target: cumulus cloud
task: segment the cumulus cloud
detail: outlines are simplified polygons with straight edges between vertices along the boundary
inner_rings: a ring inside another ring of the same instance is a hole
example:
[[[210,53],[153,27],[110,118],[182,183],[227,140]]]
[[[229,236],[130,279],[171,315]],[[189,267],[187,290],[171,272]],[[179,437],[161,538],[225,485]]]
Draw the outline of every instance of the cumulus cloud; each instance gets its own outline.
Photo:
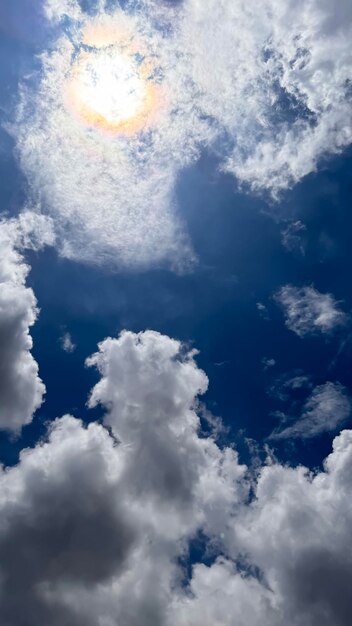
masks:
[[[135,333],[125,332],[115,339],[105,339],[87,364],[98,368],[101,378],[90,395],[90,406],[101,403],[106,407],[105,422],[108,428],[96,423],[86,426],[70,415],[53,421],[46,440],[23,452],[17,466],[1,470],[0,603],[3,626],[58,624],[70,626],[111,626],[118,623],[127,626],[191,626],[219,624],[229,626],[281,626],[284,622],[296,626],[349,626],[351,606],[348,587],[352,569],[352,558],[346,546],[351,545],[351,509],[348,504],[351,485],[352,431],[344,431],[334,442],[333,453],[326,459],[323,470],[313,474],[303,467],[291,468],[271,460],[251,476],[231,448],[220,448],[212,435],[203,435],[200,428],[197,396],[207,389],[207,375],[196,366],[195,353],[179,342],[155,332]],[[187,574],[183,565],[192,541],[200,532],[207,541],[207,566],[200,557]]]
[[[271,439],[292,438],[311,438],[325,432],[332,432],[343,425],[351,413],[351,400],[346,389],[338,383],[328,382],[315,388],[304,405],[302,413],[298,420],[289,426],[271,435]]]
[[[263,620],[264,624],[276,623],[303,624],[310,626],[334,624],[338,626],[347,626],[350,618],[351,602],[347,590],[352,564],[350,551],[346,547],[350,544],[351,512],[347,505],[352,457],[352,431],[344,431],[334,441],[333,452],[325,461],[324,470],[312,476],[303,466],[294,469],[275,464],[263,468],[257,482],[255,499],[246,510],[237,536],[245,551],[256,564],[261,573],[265,590],[270,589],[270,594],[275,603],[274,620],[270,622],[270,615]]]
[[[240,470],[231,462],[236,455],[230,448],[223,455],[212,439],[199,437],[200,422],[199,414],[204,409],[198,406],[197,396],[206,392],[208,380],[204,372],[198,368],[194,360],[195,352],[189,351],[178,341],[151,331],[137,334],[124,331],[118,339],[107,339],[99,345],[99,351],[87,360],[87,366],[96,366],[101,374],[101,379],[93,389],[89,399],[89,406],[93,407],[100,403],[108,408],[104,422],[111,428],[114,435],[128,447],[131,461],[126,477],[133,484],[139,499],[157,499],[168,520],[168,532],[172,532],[177,516],[173,510],[173,502],[186,513],[188,508],[190,516],[188,523],[196,524],[199,512],[193,505],[195,501],[199,504],[205,499],[204,506],[217,508],[218,521],[214,518],[213,522],[220,523],[223,506],[231,506],[225,478],[226,473],[230,485]],[[207,525],[212,521],[209,514]],[[235,472],[231,476],[231,466]],[[222,482],[225,490],[223,494]]]
[[[234,521],[236,532],[235,540],[227,545],[227,555],[217,559],[213,565],[198,564],[193,568],[190,595],[177,603],[180,624],[189,626],[201,622],[208,626],[215,622],[228,626],[255,626],[259,623],[268,626],[287,624],[294,626],[315,626],[324,625],[349,626],[351,603],[348,588],[352,565],[350,549],[345,550],[351,539],[351,513],[348,505],[352,456],[352,431],[344,431],[334,441],[333,452],[325,461],[324,470],[313,475],[305,467],[291,468],[273,462],[262,469],[257,478],[254,501],[240,510]],[[236,565],[228,556],[229,552],[237,556]]]
[[[48,441],[22,453],[19,465],[2,472],[0,552],[1,612],[4,626],[16,626],[29,616],[29,624],[102,624],[167,624],[174,587],[182,588],[183,570],[178,563],[187,553],[188,543],[201,529],[211,537],[226,532],[226,521],[247,487],[242,482],[244,471],[232,449],[220,450],[212,436],[202,437],[197,411],[197,394],[206,391],[207,378],[194,362],[194,354],[174,340],[149,331],[138,335],[123,333],[119,338],[106,340],[88,362],[99,367],[103,377],[92,391],[90,406],[100,401],[109,408],[104,421],[110,426],[109,431],[97,423],[85,427],[71,415],[55,421],[50,428]]]
[[[101,427],[93,424],[85,430],[79,421],[67,416],[52,424],[48,442],[37,446],[34,450],[23,451],[19,465],[1,474],[1,514],[3,522],[0,537],[1,612],[3,624],[17,626],[25,621],[32,626],[46,623],[57,624],[82,624],[81,618],[56,599],[57,590],[65,586],[89,588],[102,584],[122,566],[134,541],[133,521],[125,518],[116,485],[120,470],[118,457],[114,454],[113,441]]]
[[[323,155],[339,152],[352,141],[351,101],[350,103],[352,10],[348,2],[340,3],[338,12],[331,4],[314,0],[310,3],[270,0],[251,5],[243,0],[232,2],[185,0],[181,3],[162,3],[151,0],[126,4],[124,10],[109,11],[104,2],[97,3],[94,17],[84,12],[76,0],[46,0],[47,19],[56,23],[61,19],[61,35],[42,58],[42,78],[40,86],[22,85],[14,132],[21,164],[29,179],[34,197],[56,220],[59,235],[58,244],[63,255],[88,261],[138,267],[167,262],[178,268],[187,266],[195,259],[178,213],[174,187],[181,170],[196,161],[203,146],[217,154],[222,169],[235,175],[238,181],[256,190],[268,189],[275,195],[315,169]],[[94,20],[96,24],[103,23],[108,13],[109,28],[128,24],[149,63],[154,67],[154,79],[160,90],[160,107],[152,124],[133,135],[111,137],[83,125],[68,107],[64,93],[73,62],[82,47],[82,30]]]
[[[322,294],[312,286],[299,288],[291,285],[286,285],[279,290],[275,297],[276,301],[283,309],[286,319],[286,326],[300,337],[321,333],[325,334],[331,332],[336,328],[344,324],[347,318],[344,312],[340,309],[338,304],[331,294]]]
[[[32,340],[28,331],[36,320],[38,312],[36,300],[32,289],[26,287],[26,280],[29,269],[21,253],[24,247],[38,249],[43,245],[53,242],[53,234],[50,223],[45,218],[25,211],[18,220],[1,220],[0,225],[0,245],[1,249],[0,270],[0,429],[18,432],[22,426],[30,422],[35,411],[41,405],[45,388],[38,374],[38,366],[30,351],[32,347]]]

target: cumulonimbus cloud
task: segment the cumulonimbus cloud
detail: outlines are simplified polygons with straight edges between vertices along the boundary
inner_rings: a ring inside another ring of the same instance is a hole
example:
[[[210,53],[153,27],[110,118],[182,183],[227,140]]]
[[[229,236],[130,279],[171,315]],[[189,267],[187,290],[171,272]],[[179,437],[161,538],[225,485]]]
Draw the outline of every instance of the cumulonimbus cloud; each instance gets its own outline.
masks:
[[[78,2],[46,0],[47,19],[61,23],[61,34],[52,51],[42,56],[42,78],[39,86],[22,85],[20,102],[14,127],[21,164],[30,181],[33,195],[56,219],[61,254],[90,262],[136,267],[167,263],[182,269],[194,260],[189,241],[178,215],[175,188],[177,177],[183,169],[196,160],[203,146],[217,154],[222,169],[234,174],[238,181],[255,190],[268,189],[275,195],[315,169],[322,155],[339,152],[352,141],[351,93],[351,66],[352,8],[347,1],[340,3],[338,13],[330,3],[265,0],[261,3],[185,0],[180,3],[162,3],[151,0],[126,4],[124,10],[108,10],[103,2],[96,3],[96,16],[82,12]],[[107,137],[95,129],[84,127],[68,108],[63,95],[73,61],[80,49],[83,29],[93,21],[98,24],[104,22],[119,27],[127,21],[153,65],[162,96],[162,105],[153,123],[142,131],[128,136]]]

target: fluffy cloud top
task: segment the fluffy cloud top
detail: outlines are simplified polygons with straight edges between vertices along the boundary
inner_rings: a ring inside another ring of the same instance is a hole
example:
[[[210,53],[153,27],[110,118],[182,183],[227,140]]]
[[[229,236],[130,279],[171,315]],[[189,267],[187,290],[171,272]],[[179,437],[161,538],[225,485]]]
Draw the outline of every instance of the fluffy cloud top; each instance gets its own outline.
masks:
[[[333,452],[327,459],[323,470],[313,475],[303,467],[291,468],[272,461],[260,468],[254,478],[239,464],[234,450],[218,447],[212,436],[203,436],[197,414],[197,395],[206,391],[207,377],[196,365],[193,353],[176,341],[151,331],[137,334],[127,332],[101,343],[98,351],[87,363],[98,367],[102,377],[92,391],[89,404],[103,403],[107,408],[105,419],[109,430],[98,424],[85,425],[68,415],[52,423],[47,440],[22,453],[18,466],[1,471],[0,508],[2,523],[0,531],[0,603],[3,626],[58,624],[68,626],[156,626],[211,626],[215,623],[227,626],[281,626],[284,622],[294,626],[349,626],[351,605],[348,589],[352,568],[350,550],[352,521],[349,494],[351,489],[352,433],[346,430],[335,440]],[[182,565],[192,541],[200,533],[207,538],[209,564],[195,563],[188,575]]]
[[[347,589],[352,565],[351,551],[347,548],[351,537],[351,512],[348,502],[352,456],[352,431],[344,431],[334,441],[332,454],[325,460],[324,471],[311,475],[303,466],[293,469],[274,464],[262,469],[256,487],[256,497],[250,506],[245,509],[237,534],[237,539],[247,557],[247,564],[256,563],[264,589],[254,602],[265,610],[261,620],[263,624],[286,624],[311,626],[326,625],[347,626],[350,620],[351,602]],[[232,614],[224,624],[252,624],[241,618],[238,623]],[[267,594],[268,590],[272,606],[268,609]],[[256,594],[251,594],[252,601]]]
[[[117,339],[107,339],[99,345],[99,351],[86,361],[89,366],[96,366],[102,375],[101,379],[93,389],[89,401],[91,408],[99,402],[108,408],[104,422],[128,449],[130,461],[126,476],[141,500],[157,500],[159,508],[168,519],[167,532],[172,532],[179,513],[172,509],[175,505],[183,511],[184,518],[181,524],[197,524],[202,517],[204,507],[217,509],[217,520],[210,515],[205,523],[222,524],[218,529],[219,533],[223,531],[223,508],[230,506],[233,497],[227,489],[240,471],[232,461],[236,456],[229,448],[224,455],[210,438],[199,437],[200,420],[196,411],[198,395],[206,392],[208,380],[204,372],[198,368],[194,360],[195,351],[187,352],[180,342],[152,331],[137,334],[125,332]],[[225,474],[229,482],[225,489]],[[201,510],[197,510],[201,502]]]
[[[275,298],[278,303],[282,307],[285,314],[287,327],[301,337],[308,335],[319,333],[328,333],[334,330],[335,328],[344,324],[346,320],[346,316],[340,309],[337,302],[331,294],[322,294],[311,286],[300,288],[290,285],[286,285],[280,289]]]
[[[208,379],[180,343],[157,333],[147,332],[136,335],[124,333],[117,339],[108,339],[100,345],[100,351],[89,360],[89,365],[97,365],[103,374],[101,380],[92,392],[90,404],[100,401],[110,407],[105,420],[111,427],[111,434],[99,424],[92,424],[86,428],[78,420],[68,416],[54,422],[50,429],[48,441],[22,453],[19,465],[2,473],[0,550],[1,612],[4,626],[15,626],[29,616],[31,626],[48,623],[76,625],[145,624],[163,624],[167,622],[175,586],[181,588],[184,574],[177,561],[187,555],[188,543],[202,528],[210,537],[226,532],[226,521],[247,487],[240,484],[244,471],[232,449],[220,450],[212,437],[201,436],[199,419],[195,410],[197,394],[205,391]]]
[[[32,342],[29,332],[30,327],[34,324],[38,313],[35,296],[32,289],[26,287],[26,279],[29,269],[24,260],[20,250],[24,247],[37,249],[47,243],[53,243],[53,235],[50,223],[45,218],[26,211],[18,220],[3,220],[0,224],[0,246],[1,250],[0,267],[0,429],[18,432],[22,426],[30,422],[35,411],[41,404],[45,388],[38,375],[38,365],[31,354]]]
[[[179,172],[197,159],[204,145],[218,156],[223,169],[234,174],[238,180],[256,190],[269,189],[274,195],[290,186],[315,169],[321,156],[339,152],[352,141],[352,125],[350,96],[351,66],[352,9],[349,1],[340,2],[338,11],[331,3],[313,0],[309,3],[269,0],[260,3],[186,0],[181,3],[160,3],[153,0],[126,3],[124,10],[109,12],[105,2],[97,3],[94,17],[84,12],[75,0],[46,0],[47,19],[61,22],[62,33],[51,52],[43,55],[42,81],[39,87],[23,86],[14,131],[21,163],[29,179],[35,200],[54,216],[58,227],[61,254],[82,260],[137,267],[168,262],[179,268],[192,263],[193,255],[177,211],[175,185]],[[83,124],[72,112],[65,99],[66,84],[73,62],[82,47],[82,32],[93,20],[96,25],[109,23],[109,28],[128,26],[149,62],[155,68],[154,79],[161,91],[159,110],[153,123],[140,132],[127,136],[108,136]]]

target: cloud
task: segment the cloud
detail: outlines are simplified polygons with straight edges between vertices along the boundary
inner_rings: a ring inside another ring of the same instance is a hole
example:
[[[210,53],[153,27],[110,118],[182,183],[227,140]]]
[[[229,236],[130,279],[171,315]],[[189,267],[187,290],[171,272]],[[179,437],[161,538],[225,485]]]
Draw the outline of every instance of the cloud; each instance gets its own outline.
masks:
[[[19,465],[1,474],[2,490],[1,506],[2,528],[0,535],[1,573],[2,590],[0,603],[3,624],[16,626],[26,620],[28,624],[82,624],[81,617],[57,600],[56,593],[61,586],[91,588],[107,581],[114,572],[118,572],[127,557],[134,540],[134,530],[130,519],[125,519],[116,487],[119,471],[119,464],[113,448],[114,442],[100,426],[92,425],[85,430],[79,421],[67,416],[51,425],[48,443],[37,445],[35,449],[22,452]]]
[[[99,345],[99,351],[87,360],[87,366],[96,366],[101,374],[101,379],[93,389],[89,399],[89,406],[94,407],[99,403],[108,408],[103,422],[110,427],[115,436],[129,448],[130,464],[127,477],[134,486],[138,498],[156,499],[160,510],[164,509],[164,515],[173,517],[168,522],[170,533],[177,518],[172,508],[175,504],[186,512],[189,507],[193,526],[197,522],[197,512],[192,505],[195,499],[199,504],[205,497],[208,507],[217,505],[219,518],[221,514],[221,500],[224,495],[227,507],[226,481],[222,477],[223,472],[231,471],[231,463],[234,453],[229,448],[223,455],[211,438],[199,438],[200,421],[197,411],[202,414],[203,408],[198,406],[197,395],[205,393],[208,383],[205,373],[198,368],[194,360],[195,351],[188,351],[180,342],[153,331],[147,331],[137,334],[125,331],[116,339],[108,338]],[[234,478],[239,470],[234,464]],[[230,485],[232,478],[229,472]],[[222,481],[225,491],[223,495]]]
[[[104,263],[114,267],[140,267],[169,264],[178,269],[185,268],[195,260],[181,222],[176,212],[175,185],[178,171],[192,160],[197,151],[195,135],[201,123],[193,120],[190,103],[175,103],[177,91],[182,89],[182,79],[172,74],[165,77],[163,91],[171,94],[166,104],[160,95],[160,108],[157,126],[146,129],[141,133],[112,136],[105,132],[87,126],[67,104],[67,80],[74,57],[80,48],[83,28],[90,25],[90,18],[84,16],[81,31],[71,22],[72,30],[59,38],[56,49],[42,57],[44,77],[36,94],[24,87],[16,132],[21,163],[31,183],[33,198],[55,218],[58,235],[58,246],[64,256],[94,263]],[[147,61],[155,67],[171,65],[170,55],[175,54],[173,42],[166,44],[161,30],[153,31],[142,15],[127,16],[120,10],[108,20],[109,28],[133,30],[136,42],[132,45],[147,48]],[[95,21],[97,27],[107,28],[106,17],[102,16]],[[192,140],[188,138],[189,125],[193,125]],[[189,119],[185,128],[183,123],[184,119]],[[28,106],[32,112],[28,119]]]
[[[268,395],[282,402],[288,401],[291,397],[293,392],[304,389],[309,390],[313,387],[313,383],[311,381],[311,377],[304,374],[303,371],[298,369],[278,376],[268,390]]]
[[[267,321],[270,319],[268,311],[267,306],[260,302],[256,302],[256,307],[260,315],[263,319]]]
[[[34,412],[41,405],[45,388],[38,374],[38,365],[31,354],[32,342],[29,332],[37,317],[38,312],[36,299],[32,290],[26,287],[26,280],[29,270],[21,253],[22,248],[38,249],[43,245],[53,241],[51,226],[44,216],[37,216],[26,210],[18,220],[1,220],[0,225],[0,244],[1,250],[0,271],[0,429],[16,432],[31,421]]]
[[[315,388],[306,402],[305,402],[301,416],[296,422],[280,431],[275,432],[271,435],[271,439],[294,438],[311,438],[325,432],[332,432],[343,425],[351,413],[352,403],[346,389],[338,383],[328,382]]]
[[[300,337],[322,333],[324,334],[329,333],[346,322],[347,317],[340,309],[337,302],[331,294],[325,294],[321,293],[311,286],[299,288],[291,285],[286,285],[279,290],[275,296],[276,301],[282,308],[286,317],[286,326]]]
[[[47,19],[56,23],[61,19],[61,34],[42,58],[41,85],[22,84],[14,130],[21,164],[30,182],[33,196],[55,219],[58,231],[58,247],[64,256],[89,262],[131,267],[169,264],[175,268],[184,269],[194,262],[194,255],[178,212],[174,186],[183,169],[196,161],[204,146],[218,157],[221,169],[234,174],[238,181],[256,191],[266,189],[276,195],[316,169],[320,159],[327,154],[338,153],[351,142],[351,6],[344,1],[337,14],[332,5],[314,0],[308,4],[265,0],[251,9],[244,0],[234,2],[185,0],[181,3],[162,3],[146,0],[109,13],[101,1],[94,17],[84,12],[75,0],[46,0]],[[112,137],[84,125],[73,113],[65,99],[67,81],[73,61],[81,48],[82,31],[93,21],[97,24],[108,23],[110,28],[127,27],[155,70],[154,80],[160,90],[159,109],[152,123],[139,133]]]
[[[65,332],[61,338],[60,339],[61,346],[64,351],[68,353],[72,353],[76,349],[76,345],[73,341],[71,336],[69,332]]]
[[[254,561],[262,575],[262,579],[266,590],[271,590],[270,595],[274,604],[276,617],[272,623],[313,626],[333,624],[337,626],[347,626],[350,618],[351,603],[347,588],[352,565],[351,554],[346,548],[351,538],[351,511],[347,504],[350,485],[350,474],[352,458],[352,431],[344,431],[334,440],[333,452],[325,461],[324,470],[313,475],[301,466],[294,469],[274,464],[263,468],[257,482],[255,500],[246,510],[237,533],[237,539],[250,559]],[[262,623],[271,623],[267,616]]]
[[[202,437],[197,411],[197,394],[205,391],[207,378],[194,362],[194,353],[170,338],[150,331],[136,335],[125,332],[118,339],[106,339],[88,364],[99,366],[103,376],[92,392],[90,403],[102,402],[109,408],[104,421],[111,426],[109,431],[95,423],[86,427],[70,415],[57,420],[50,427],[47,441],[39,443],[34,449],[23,451],[18,465],[1,473],[0,579],[2,586],[0,605],[4,626],[15,626],[29,616],[29,626],[47,623],[91,626],[119,623],[130,625],[166,624],[175,587],[182,589],[183,569],[177,562],[187,554],[189,541],[202,529],[211,536],[226,531],[225,522],[247,485],[240,485],[244,471],[232,449],[220,450],[212,436]]]
[[[284,622],[294,626],[349,626],[351,603],[347,592],[352,570],[352,558],[346,546],[350,545],[352,521],[349,494],[351,489],[352,431],[343,431],[334,441],[333,450],[321,471],[313,474],[303,467],[291,468],[271,459],[252,474],[241,464],[232,448],[219,448],[212,435],[201,433],[197,397],[207,389],[207,376],[196,366],[195,353],[177,341],[155,332],[136,333],[124,332],[117,339],[107,338],[87,363],[99,369],[102,378],[93,389],[89,402],[92,407],[98,402],[106,407],[105,422],[109,429],[95,422],[85,427],[80,420],[68,415],[51,423],[46,440],[23,452],[17,466],[1,470],[0,603],[3,626],[17,626],[25,620],[28,626],[46,624],[76,626],[110,626],[119,623],[129,626],[191,626],[220,624],[226,626],[281,626]],[[207,544],[207,566],[200,557],[187,574],[184,565],[191,543],[201,533]]]
[[[76,0],[46,0],[44,7],[44,11],[47,18],[51,21],[59,21],[65,16],[69,15],[73,19],[81,19],[82,13],[79,4]]]
[[[298,253],[304,256],[305,252],[305,242],[303,236],[306,231],[306,226],[299,220],[289,223],[283,230],[281,234],[282,236],[282,243],[285,248],[289,251]]]
[[[351,513],[348,501],[352,455],[352,431],[344,431],[334,441],[333,452],[325,461],[324,470],[313,475],[304,467],[291,468],[272,462],[260,471],[255,484],[255,495],[252,502],[239,509],[232,523],[233,539],[228,540],[222,550],[223,556],[217,558],[212,565],[196,564],[193,569],[189,592],[175,603],[176,624],[191,626],[202,623],[206,626],[217,623],[227,626],[279,626],[285,623],[295,626],[317,626],[324,625],[348,626],[350,620],[351,602],[347,591],[352,567],[351,554],[346,548],[351,539]]]
[[[276,364],[276,360],[273,358],[263,357],[261,361],[263,368],[264,371],[268,370],[270,368],[274,367]]]

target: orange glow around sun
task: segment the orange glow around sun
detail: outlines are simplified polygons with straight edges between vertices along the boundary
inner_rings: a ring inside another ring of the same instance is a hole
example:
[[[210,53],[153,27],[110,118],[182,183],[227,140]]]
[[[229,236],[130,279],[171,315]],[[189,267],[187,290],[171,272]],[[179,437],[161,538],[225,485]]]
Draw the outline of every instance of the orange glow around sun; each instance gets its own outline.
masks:
[[[99,22],[89,24],[83,33],[82,48],[72,65],[68,85],[68,99],[70,107],[86,125],[114,134],[131,134],[139,131],[150,124],[155,116],[159,99],[159,88],[152,78],[154,67],[145,54],[142,45],[137,41],[128,25],[124,24],[122,29],[100,20]]]

